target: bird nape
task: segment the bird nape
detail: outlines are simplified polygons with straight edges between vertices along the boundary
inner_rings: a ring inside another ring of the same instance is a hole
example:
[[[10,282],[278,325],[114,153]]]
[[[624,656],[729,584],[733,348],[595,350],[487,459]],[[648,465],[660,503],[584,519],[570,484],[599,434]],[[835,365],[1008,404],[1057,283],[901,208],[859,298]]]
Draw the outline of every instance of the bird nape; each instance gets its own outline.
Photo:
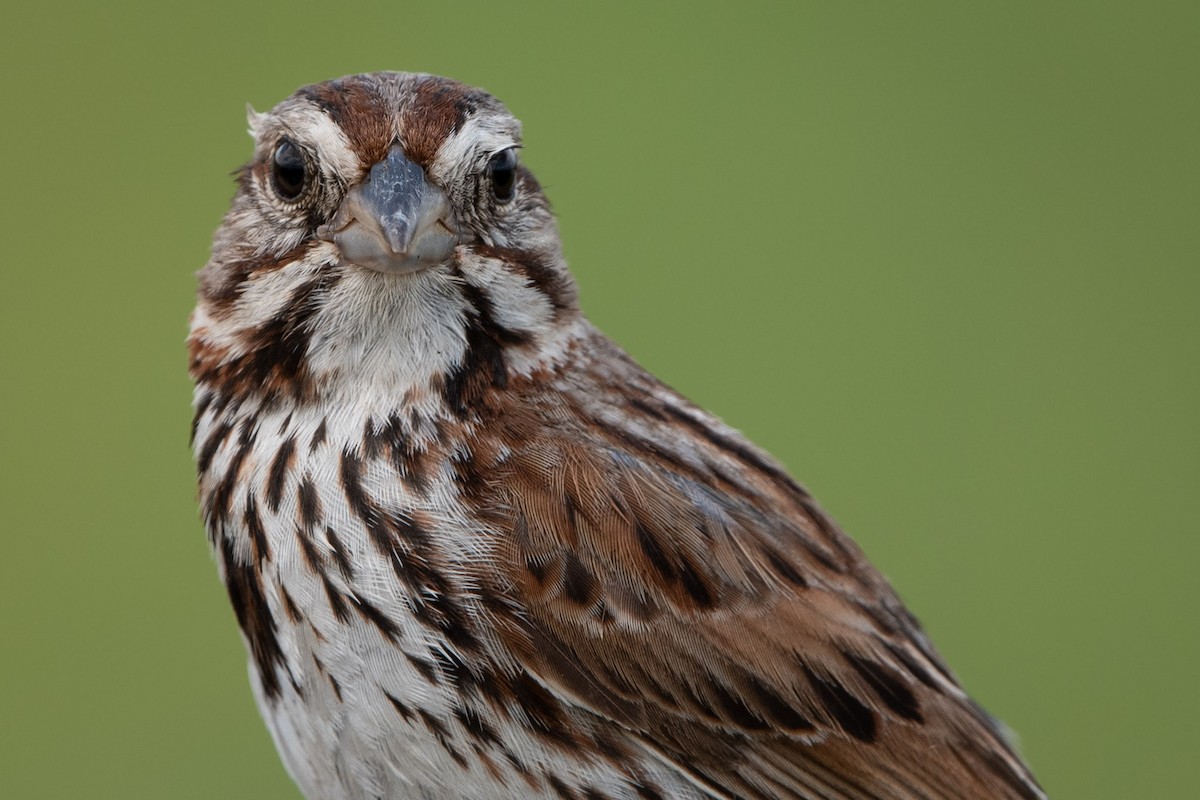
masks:
[[[775,460],[645,371],[583,317],[546,198],[519,156],[521,126],[503,105],[482,90],[430,75],[376,72],[308,86],[250,121],[256,145],[204,266],[189,339],[190,371],[196,385],[193,436],[204,522],[250,656],[256,699],[289,772],[308,798],[1039,798],[1045,796],[997,723],[971,701],[895,593],[854,544]]]

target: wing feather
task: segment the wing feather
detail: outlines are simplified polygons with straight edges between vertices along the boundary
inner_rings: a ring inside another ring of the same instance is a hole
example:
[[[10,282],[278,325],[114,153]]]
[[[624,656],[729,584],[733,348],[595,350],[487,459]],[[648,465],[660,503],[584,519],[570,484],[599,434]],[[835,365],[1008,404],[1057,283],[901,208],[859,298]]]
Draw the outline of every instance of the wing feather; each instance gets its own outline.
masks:
[[[563,700],[620,725],[716,798],[1036,798],[1044,796],[994,723],[968,699],[893,591],[857,548],[780,467],[714,418],[696,409],[630,363],[627,374],[541,394],[530,389],[483,430],[502,431],[507,424],[521,435],[483,448],[497,457],[473,467],[478,513],[502,538],[493,590],[513,598],[516,613],[497,624],[524,668]],[[548,417],[545,405],[565,397],[587,397],[577,408],[555,409],[556,427],[536,426],[525,415]]]

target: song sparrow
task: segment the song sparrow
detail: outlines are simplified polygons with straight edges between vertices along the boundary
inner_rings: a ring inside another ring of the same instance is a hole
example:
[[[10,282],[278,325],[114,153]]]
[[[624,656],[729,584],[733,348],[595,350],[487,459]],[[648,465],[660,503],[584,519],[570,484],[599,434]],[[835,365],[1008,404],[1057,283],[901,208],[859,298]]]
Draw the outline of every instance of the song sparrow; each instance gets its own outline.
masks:
[[[519,124],[499,102],[480,90],[428,75],[379,72],[310,86],[249,121],[257,144],[203,271],[189,339],[190,371],[196,385],[193,437],[204,520],[249,652],[257,701],[287,768],[308,798],[1036,798],[1044,796],[996,722],[970,700],[883,577],[777,462],[644,371],[581,314],[546,198],[519,158]]]

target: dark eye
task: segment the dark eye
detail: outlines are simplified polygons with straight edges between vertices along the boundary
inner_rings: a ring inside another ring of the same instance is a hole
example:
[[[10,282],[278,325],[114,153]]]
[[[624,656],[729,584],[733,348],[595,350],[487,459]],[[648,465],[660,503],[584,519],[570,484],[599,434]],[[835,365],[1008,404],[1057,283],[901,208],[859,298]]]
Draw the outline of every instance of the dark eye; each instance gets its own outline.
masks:
[[[304,192],[307,174],[304,156],[300,149],[291,140],[283,139],[274,150],[272,166],[272,181],[276,191],[282,199],[290,201],[295,200]]]
[[[517,161],[516,153],[514,148],[508,148],[492,156],[488,166],[488,170],[492,186],[493,195],[498,202],[505,203],[511,200],[514,195]]]

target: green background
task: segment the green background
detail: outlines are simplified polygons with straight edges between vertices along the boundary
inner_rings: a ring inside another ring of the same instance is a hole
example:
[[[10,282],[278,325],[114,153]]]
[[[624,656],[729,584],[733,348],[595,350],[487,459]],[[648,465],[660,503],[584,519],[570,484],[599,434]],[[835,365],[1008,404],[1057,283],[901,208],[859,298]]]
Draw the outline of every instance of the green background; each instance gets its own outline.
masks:
[[[1183,797],[1195,792],[1200,641],[1196,587],[1200,384],[1200,168],[1200,14],[1195,3],[900,3],[611,5],[586,11],[550,4],[390,3],[195,4],[181,8],[31,4],[7,7],[0,42],[1,266],[0,796],[15,798],[297,798],[252,704],[237,630],[199,525],[187,438],[190,396],[183,344],[197,270],[233,189],[229,173],[250,155],[243,103],[266,109],[303,83],[382,67],[444,73],[490,89],[525,121],[526,157],[553,198],[587,312],[648,367],[780,457],[872,555],[921,618],[969,690],[1020,733],[1026,755],[1055,798]]]

